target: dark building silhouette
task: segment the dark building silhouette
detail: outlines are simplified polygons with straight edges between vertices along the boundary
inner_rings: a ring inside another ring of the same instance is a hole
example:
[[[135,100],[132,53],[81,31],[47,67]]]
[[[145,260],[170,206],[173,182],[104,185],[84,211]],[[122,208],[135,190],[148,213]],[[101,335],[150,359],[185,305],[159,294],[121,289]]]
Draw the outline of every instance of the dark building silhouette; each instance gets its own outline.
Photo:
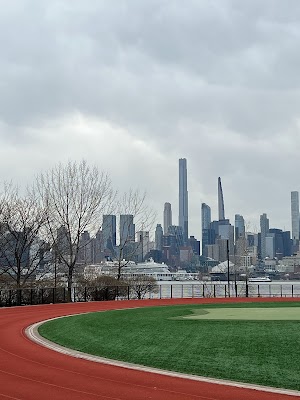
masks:
[[[120,244],[122,247],[125,243],[134,242],[135,242],[135,225],[133,221],[133,215],[126,214],[124,215],[120,215]]]
[[[103,237],[103,244],[104,248],[113,249],[116,245],[116,216],[114,215],[103,215],[102,233]]]
[[[164,220],[163,233],[166,234],[167,234],[169,226],[173,225],[172,224],[172,211],[171,204],[168,202],[167,201],[164,205],[164,212],[163,217],[164,215]]]
[[[190,238],[188,240],[188,244],[192,249],[194,254],[196,255],[200,255],[200,241],[197,240],[194,236],[190,236]]]
[[[161,251],[162,249],[163,231],[161,224],[157,224],[155,232],[155,249]]]
[[[216,234],[214,229],[203,229],[202,232],[202,255],[205,257],[207,257],[207,250],[206,246],[209,245],[215,244],[215,242]]]
[[[282,259],[282,257],[289,256],[293,255],[292,254],[292,245],[293,243],[290,237],[290,231],[285,231],[284,233],[281,229],[271,228],[273,229],[269,229],[269,233],[273,235],[274,239],[274,243],[275,255],[278,259]]]

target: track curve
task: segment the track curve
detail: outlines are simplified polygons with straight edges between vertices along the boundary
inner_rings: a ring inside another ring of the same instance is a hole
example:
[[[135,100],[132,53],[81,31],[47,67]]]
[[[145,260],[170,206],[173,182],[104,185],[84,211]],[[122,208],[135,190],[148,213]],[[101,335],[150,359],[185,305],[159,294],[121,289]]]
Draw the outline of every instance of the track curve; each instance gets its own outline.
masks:
[[[163,400],[284,400],[299,399],[298,394],[290,395],[209,383],[133,370],[126,368],[97,363],[64,355],[32,342],[25,334],[26,327],[37,322],[60,316],[97,311],[148,306],[218,302],[221,303],[235,301],[274,301],[274,299],[240,299],[192,299],[117,301],[33,306],[0,309],[0,399],[33,400],[69,400],[95,399],[102,400],[142,400],[146,399]],[[298,299],[281,299],[285,301]]]

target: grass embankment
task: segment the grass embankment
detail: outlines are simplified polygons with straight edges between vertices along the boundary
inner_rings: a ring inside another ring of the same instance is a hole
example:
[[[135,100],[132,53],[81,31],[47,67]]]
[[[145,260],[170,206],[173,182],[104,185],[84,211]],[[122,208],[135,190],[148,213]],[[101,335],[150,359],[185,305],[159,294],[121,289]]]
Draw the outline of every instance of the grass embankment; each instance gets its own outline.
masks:
[[[186,319],[181,317],[194,314],[203,315],[201,309],[206,312],[210,310],[223,308],[228,310],[228,304],[223,305],[187,305],[120,310],[86,314],[54,320],[44,324],[38,329],[41,335],[64,346],[88,353],[105,357],[174,371],[264,385],[300,390],[300,320],[232,320]],[[291,312],[290,308],[299,307],[300,315],[300,302],[286,303],[277,303],[256,303],[230,304],[230,309],[244,308],[238,311],[244,315],[248,308],[271,308],[281,307],[283,314]]]

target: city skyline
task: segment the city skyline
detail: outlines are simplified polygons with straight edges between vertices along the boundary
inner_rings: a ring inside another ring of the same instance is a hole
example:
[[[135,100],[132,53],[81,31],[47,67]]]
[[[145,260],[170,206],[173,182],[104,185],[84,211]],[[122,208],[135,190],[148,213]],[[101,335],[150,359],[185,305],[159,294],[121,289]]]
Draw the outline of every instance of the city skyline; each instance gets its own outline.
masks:
[[[290,192],[300,190],[295,176],[300,167],[298,149],[300,144],[299,125],[299,58],[298,54],[300,7],[299,0],[290,0],[288,7],[279,0],[262,2],[258,0],[217,0],[213,2],[162,2],[155,0],[140,2],[124,0],[122,7],[117,7],[111,2],[90,2],[62,0],[55,2],[29,0],[21,3],[11,0],[0,11],[0,35],[6,39],[1,58],[0,181],[12,181],[24,186],[32,181],[35,175],[61,162],[84,159],[109,173],[115,187],[122,193],[130,187],[148,191],[147,202],[157,211],[157,222],[163,224],[163,203],[172,203],[173,219],[178,217],[178,158],[188,159],[189,234],[201,238],[201,202],[211,206],[213,220],[218,218],[216,179],[221,175],[227,217],[233,222],[235,214],[243,215],[248,230],[259,230],[259,216],[266,212],[271,226],[291,230]]]
[[[269,228],[276,229],[281,229],[290,231],[291,239],[299,239],[300,222],[299,207],[299,191],[291,191],[290,196],[290,221],[289,219],[290,228],[286,229],[286,224],[282,227],[273,225],[269,225],[269,220],[267,217],[267,212],[259,216],[259,228],[255,224],[254,229],[249,222],[245,221],[244,216],[239,214],[234,214],[234,218],[225,219],[225,213],[224,198],[221,177],[218,177],[217,184],[217,217],[213,218],[210,206],[204,202],[201,203],[200,218],[200,223],[198,230],[201,224],[201,234],[197,238],[202,241],[203,229],[207,229],[209,225],[208,221],[223,221],[231,221],[235,229],[234,237],[239,236],[240,232],[249,232],[256,233],[261,232],[262,226],[262,217],[268,221],[268,225],[267,232]],[[188,209],[188,179],[187,158],[179,158],[179,180],[178,184],[179,192],[178,202],[179,206],[178,226],[181,226],[184,233],[184,226],[189,226]],[[166,202],[164,206],[163,219],[165,226],[166,210],[167,206],[169,213],[173,204]],[[196,236],[195,232],[190,232],[188,235]],[[263,223],[263,231],[265,225]],[[263,247],[266,246],[264,242]],[[186,219],[184,224],[184,218]]]

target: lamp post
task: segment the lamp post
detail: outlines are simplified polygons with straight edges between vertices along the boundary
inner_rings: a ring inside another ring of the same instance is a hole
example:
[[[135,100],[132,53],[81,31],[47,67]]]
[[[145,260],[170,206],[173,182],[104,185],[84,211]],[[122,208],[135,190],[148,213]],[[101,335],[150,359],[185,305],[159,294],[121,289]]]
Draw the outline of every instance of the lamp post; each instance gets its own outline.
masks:
[[[229,241],[227,238],[227,273],[228,277],[227,275],[228,281],[228,297],[230,297],[230,273],[229,256]]]

